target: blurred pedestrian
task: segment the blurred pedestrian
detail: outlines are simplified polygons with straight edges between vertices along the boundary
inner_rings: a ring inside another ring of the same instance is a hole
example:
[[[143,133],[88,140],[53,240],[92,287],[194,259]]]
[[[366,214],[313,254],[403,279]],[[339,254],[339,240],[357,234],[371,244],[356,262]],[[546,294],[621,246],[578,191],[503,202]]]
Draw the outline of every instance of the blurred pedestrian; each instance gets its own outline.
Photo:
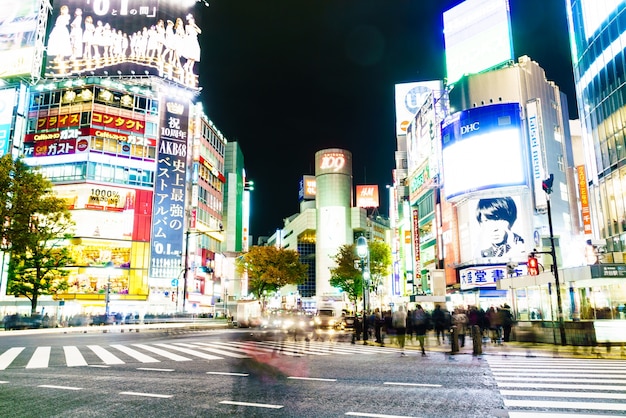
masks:
[[[379,308],[375,308],[374,313],[374,319],[375,341],[376,343],[383,344],[382,336],[383,318]]]
[[[413,325],[415,330],[416,336],[420,346],[422,356],[426,356],[425,349],[425,338],[429,325],[431,319],[427,312],[418,303],[414,312],[413,317]]]
[[[445,314],[438,303],[432,313],[432,317],[433,325],[436,333],[437,343],[440,346],[442,339],[445,342],[446,319]]]
[[[463,308],[457,307],[452,316],[452,325],[456,326],[459,342],[460,347],[465,347],[465,340],[466,330],[468,323],[468,319]]]
[[[514,322],[514,319],[509,305],[505,303],[498,311],[500,314],[501,322],[503,333],[503,342],[510,342],[510,337],[512,326]]]
[[[400,305],[396,311],[392,315],[392,326],[395,330],[399,346],[401,351],[400,355],[405,356],[404,350],[405,344],[406,327],[407,319],[407,315],[404,310],[404,306]]]

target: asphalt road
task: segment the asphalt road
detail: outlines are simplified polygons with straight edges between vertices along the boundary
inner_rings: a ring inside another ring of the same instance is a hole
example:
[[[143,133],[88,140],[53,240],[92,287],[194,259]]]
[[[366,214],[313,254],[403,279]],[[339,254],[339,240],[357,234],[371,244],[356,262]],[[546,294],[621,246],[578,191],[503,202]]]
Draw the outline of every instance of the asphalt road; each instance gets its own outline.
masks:
[[[4,336],[0,340],[0,417],[331,417],[350,416],[373,417],[508,417],[511,410],[521,410],[519,406],[507,406],[508,396],[498,386],[508,378],[491,369],[508,370],[507,358],[464,355],[451,356],[441,352],[430,352],[423,358],[417,350],[407,350],[407,356],[401,356],[397,348],[368,346],[346,342],[281,340],[271,335],[236,329],[172,333],[167,332],[26,335]],[[620,369],[616,391],[626,391],[626,362],[613,361]],[[603,400],[614,406],[603,414],[624,415],[620,410],[623,400]],[[546,407],[522,408],[532,413],[546,411]],[[566,413],[572,409],[562,405],[557,410]],[[514,361],[542,361],[523,357]],[[525,370],[531,366],[510,363]],[[530,399],[544,399],[545,394]],[[544,371],[549,366],[539,366]]]

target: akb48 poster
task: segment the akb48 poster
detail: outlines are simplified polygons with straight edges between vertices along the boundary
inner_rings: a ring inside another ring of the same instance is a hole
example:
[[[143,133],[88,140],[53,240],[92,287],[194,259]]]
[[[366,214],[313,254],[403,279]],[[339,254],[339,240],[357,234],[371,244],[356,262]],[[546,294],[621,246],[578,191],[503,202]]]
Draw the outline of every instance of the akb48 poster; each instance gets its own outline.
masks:
[[[194,7],[196,0],[55,0],[51,19],[48,26],[47,59],[45,73],[46,77],[61,77],[69,75],[155,75],[172,80],[192,88],[198,88],[198,68],[201,54],[199,38],[202,33]]]

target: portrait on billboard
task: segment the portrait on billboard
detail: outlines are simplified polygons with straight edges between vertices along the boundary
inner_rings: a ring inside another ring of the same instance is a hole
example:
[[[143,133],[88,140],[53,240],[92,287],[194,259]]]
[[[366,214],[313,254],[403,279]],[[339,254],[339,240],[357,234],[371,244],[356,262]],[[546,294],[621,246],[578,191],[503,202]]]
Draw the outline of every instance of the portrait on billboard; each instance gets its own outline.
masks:
[[[49,77],[60,77],[68,75],[156,75],[192,88],[198,88],[198,65],[201,55],[199,37],[202,32],[193,9],[195,2],[164,0],[67,0],[55,3],[49,26],[45,75]]]
[[[523,255],[526,250],[524,238],[517,232],[518,208],[516,203],[512,197],[508,196],[506,197],[494,197],[478,199],[476,206],[475,214],[479,229],[480,242],[479,247],[480,251],[479,258],[499,258],[514,259]]]

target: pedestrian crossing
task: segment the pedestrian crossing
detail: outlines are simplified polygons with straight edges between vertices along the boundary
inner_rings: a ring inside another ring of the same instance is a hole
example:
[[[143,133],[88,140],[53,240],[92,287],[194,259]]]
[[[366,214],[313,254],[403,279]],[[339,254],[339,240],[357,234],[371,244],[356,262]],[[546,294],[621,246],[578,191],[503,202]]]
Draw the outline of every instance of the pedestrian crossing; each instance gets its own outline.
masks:
[[[260,355],[273,354],[293,357],[334,355],[336,356],[360,354],[367,355],[396,352],[394,349],[371,346],[337,344],[332,342],[304,341],[284,341],[218,341],[185,343],[181,342],[155,343],[147,344],[143,343],[78,346],[74,345],[60,346],[20,347],[0,348],[0,370],[20,368],[31,369],[39,369],[53,367],[101,367],[137,363],[158,363],[166,361],[181,362],[199,360],[215,361],[228,358],[233,359],[253,358]]]
[[[618,416],[626,416],[626,361],[590,359],[522,357],[488,357],[487,361],[509,414],[509,418],[526,418],[542,416],[588,418]]]

